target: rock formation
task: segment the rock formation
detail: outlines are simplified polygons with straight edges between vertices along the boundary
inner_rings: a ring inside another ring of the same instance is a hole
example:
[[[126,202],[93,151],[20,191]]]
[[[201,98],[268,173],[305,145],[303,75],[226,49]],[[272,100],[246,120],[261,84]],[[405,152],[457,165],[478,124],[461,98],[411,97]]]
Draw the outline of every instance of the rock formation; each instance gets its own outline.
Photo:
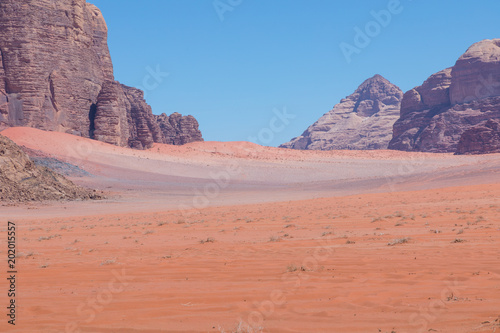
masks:
[[[456,153],[461,155],[466,154],[500,153],[500,119],[495,120],[491,120],[467,130],[461,136]]]
[[[410,151],[439,152],[455,152],[463,134],[468,130],[491,119],[500,119],[500,39],[482,41],[471,46],[465,54],[461,56],[453,67],[432,75],[424,84],[405,93],[401,107],[401,117],[394,125],[393,138],[389,145],[390,149]],[[464,138],[465,142],[470,139]]]
[[[84,189],[77,186],[63,176],[53,172],[44,167],[36,166],[34,162],[13,142],[0,134],[0,201],[32,201],[55,200],[94,199],[98,199],[102,197],[97,192]]]
[[[300,136],[279,147],[308,150],[358,149],[356,150],[386,149],[392,137],[392,128],[394,123],[399,117],[400,104],[403,94],[401,90],[380,75],[376,75],[365,81],[354,93],[343,100],[311,126]]]
[[[164,135],[155,119],[140,90],[124,86],[115,81],[111,59],[107,44],[107,26],[99,9],[83,0],[1,0],[0,5],[0,128],[11,126],[25,126],[52,131],[59,131],[92,138],[112,144],[142,148],[150,147],[153,142],[176,141],[184,141],[180,137],[172,141],[173,133],[168,133],[169,140],[165,140]]]
[[[163,143],[177,145],[181,145],[197,141],[203,141],[202,135],[198,128],[198,122],[193,116],[183,116],[179,113],[175,113],[168,117],[165,113],[155,117],[157,122],[158,123],[163,134]]]

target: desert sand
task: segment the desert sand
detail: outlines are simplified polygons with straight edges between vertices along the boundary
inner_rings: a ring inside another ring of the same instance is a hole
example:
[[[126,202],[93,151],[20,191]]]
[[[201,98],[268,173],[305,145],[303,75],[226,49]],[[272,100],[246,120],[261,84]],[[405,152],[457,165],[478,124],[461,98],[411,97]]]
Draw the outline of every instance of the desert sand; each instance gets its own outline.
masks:
[[[407,332],[500,332],[500,172],[500,154],[469,156],[381,151],[342,151],[320,152],[283,150],[246,143],[195,143],[179,147],[158,144],[146,151],[131,150],[68,135],[14,127],[1,132],[16,143],[80,167],[89,174],[70,177],[75,183],[107,192],[107,200],[95,201],[6,204],[0,207],[0,230],[4,233],[8,220],[18,224],[19,306],[17,332]],[[6,321],[1,321],[0,331],[7,329]]]

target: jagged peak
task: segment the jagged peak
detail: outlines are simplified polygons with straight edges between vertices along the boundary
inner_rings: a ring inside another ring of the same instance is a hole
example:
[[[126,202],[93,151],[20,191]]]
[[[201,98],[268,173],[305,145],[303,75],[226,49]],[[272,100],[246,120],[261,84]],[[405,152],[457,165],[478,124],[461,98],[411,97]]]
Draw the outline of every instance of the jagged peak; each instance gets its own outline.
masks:
[[[402,99],[403,93],[399,87],[393,84],[388,80],[382,76],[377,74],[372,77],[364,81],[356,90],[353,94],[348,97],[349,99],[364,100],[375,100],[380,98],[384,98],[388,96],[395,96],[398,100]]]
[[[381,84],[393,86],[393,84],[388,80],[381,75],[379,74],[377,74],[372,77],[364,81],[359,87],[360,88],[364,88],[371,85],[381,83]]]

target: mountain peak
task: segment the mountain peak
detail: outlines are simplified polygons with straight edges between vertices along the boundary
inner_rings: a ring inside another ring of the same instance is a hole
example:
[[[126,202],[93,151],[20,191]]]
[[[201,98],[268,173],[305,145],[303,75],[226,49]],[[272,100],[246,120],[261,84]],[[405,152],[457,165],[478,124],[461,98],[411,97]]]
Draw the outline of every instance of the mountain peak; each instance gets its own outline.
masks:
[[[376,73],[376,75],[364,81],[356,90],[353,94],[348,97],[350,99],[361,101],[365,100],[374,101],[387,99],[389,97],[395,97],[398,101],[402,99],[403,92],[400,89],[400,88],[393,84],[382,76]]]
[[[378,74],[366,80],[357,88],[355,92],[343,100],[311,126],[300,136],[280,146],[286,148],[316,150],[351,149],[386,149],[392,136],[392,126],[399,117],[400,104],[403,94],[401,90],[382,76]]]
[[[391,82],[382,76],[378,74],[377,74],[372,77],[366,80],[359,86],[358,90],[361,89],[371,86],[375,85],[382,86],[392,86],[396,87]]]

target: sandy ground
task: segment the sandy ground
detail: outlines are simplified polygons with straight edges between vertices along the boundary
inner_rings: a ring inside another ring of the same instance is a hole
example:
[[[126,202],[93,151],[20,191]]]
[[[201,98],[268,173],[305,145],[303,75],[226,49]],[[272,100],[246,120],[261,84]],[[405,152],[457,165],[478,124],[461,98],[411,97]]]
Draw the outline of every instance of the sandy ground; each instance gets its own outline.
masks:
[[[0,206],[0,233],[5,236],[7,221],[15,222],[18,229],[18,324],[14,330],[7,326],[5,317],[0,323],[0,331],[33,332],[373,332],[500,332],[500,155],[466,156],[391,152],[300,152],[262,147],[247,143],[198,143],[180,147],[158,145],[147,151],[134,151],[62,134],[17,128],[2,132],[17,143],[80,166],[93,176],[73,178],[76,183],[106,190],[110,198],[104,201]],[[7,304],[7,284],[0,284],[0,303]],[[6,258],[6,244],[2,239],[0,255]]]
[[[448,154],[409,153],[393,151],[298,151],[265,147],[243,142],[221,143],[215,142],[193,143],[182,147],[157,144],[146,152],[122,148],[62,133],[46,132],[29,128],[12,128],[1,132],[17,143],[77,166],[89,172],[93,176],[71,178],[78,184],[109,192],[109,200],[101,202],[79,203],[67,203],[58,207],[53,205],[31,205],[39,217],[70,216],[90,211],[95,213],[152,212],[175,209],[179,210],[200,209],[213,206],[246,204],[343,196],[361,193],[380,193],[438,188],[461,185],[500,183],[500,154],[477,156],[455,156]],[[8,216],[29,217],[34,214],[23,207],[2,207]]]

